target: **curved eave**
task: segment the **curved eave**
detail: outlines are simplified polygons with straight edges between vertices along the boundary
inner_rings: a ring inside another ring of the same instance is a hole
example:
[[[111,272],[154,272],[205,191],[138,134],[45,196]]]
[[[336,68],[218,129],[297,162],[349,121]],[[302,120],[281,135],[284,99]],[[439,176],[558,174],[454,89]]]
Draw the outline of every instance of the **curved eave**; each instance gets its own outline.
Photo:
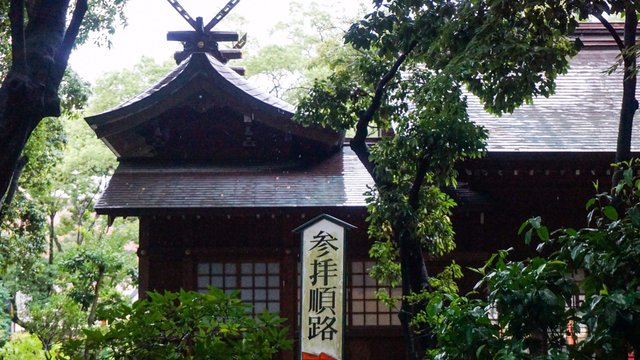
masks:
[[[176,212],[187,213],[210,212],[225,209],[253,209],[320,208],[350,207],[366,208],[366,197],[364,193],[373,185],[371,177],[351,149],[345,148],[321,161],[310,165],[291,164],[287,166],[224,166],[204,164],[194,165],[177,163],[171,164],[157,164],[129,162],[121,162],[110,180],[107,188],[95,205],[97,213],[121,216]]]
[[[111,110],[85,119],[99,137],[104,139],[131,129],[150,120],[186,100],[191,96],[203,92],[211,96],[222,93],[235,100],[231,106],[242,112],[253,111],[257,116],[255,120],[278,130],[323,143],[332,147],[341,144],[344,135],[329,129],[314,127],[305,127],[290,120],[295,110],[293,106],[257,88],[230,68],[216,60],[213,56],[203,53],[194,53],[162,80],[145,92]]]

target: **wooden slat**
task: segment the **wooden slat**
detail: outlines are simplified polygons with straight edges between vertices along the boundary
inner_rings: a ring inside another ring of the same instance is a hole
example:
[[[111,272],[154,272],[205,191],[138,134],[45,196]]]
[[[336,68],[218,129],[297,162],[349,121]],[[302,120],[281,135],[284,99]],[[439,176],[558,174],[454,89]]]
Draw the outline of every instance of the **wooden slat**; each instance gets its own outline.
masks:
[[[209,31],[223,19],[227,16],[230,11],[238,4],[240,0],[230,0],[223,8],[223,9],[218,12],[210,22],[206,25],[204,29],[205,31]]]
[[[241,50],[237,49],[223,49],[218,51],[223,55],[225,59],[229,60],[240,59],[242,58],[242,54]]]
[[[196,22],[188,13],[177,0],[167,0],[182,17],[195,29],[197,30],[197,24]]]
[[[172,41],[179,41],[183,42],[190,41],[194,41],[197,37],[201,35],[196,32],[192,31],[172,31],[167,33],[167,40]],[[239,33],[232,31],[213,31],[206,34],[209,39],[217,42],[226,41],[238,41],[239,37]]]
[[[246,74],[246,69],[244,67],[238,66],[232,66],[231,69],[240,75],[243,76]]]

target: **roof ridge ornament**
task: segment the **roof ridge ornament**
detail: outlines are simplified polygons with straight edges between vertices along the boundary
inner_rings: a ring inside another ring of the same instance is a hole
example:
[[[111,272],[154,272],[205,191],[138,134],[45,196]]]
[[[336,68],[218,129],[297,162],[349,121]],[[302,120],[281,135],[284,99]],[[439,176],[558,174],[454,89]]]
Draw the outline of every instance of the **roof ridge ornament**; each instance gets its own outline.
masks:
[[[172,41],[178,41],[182,42],[184,49],[175,53],[174,58],[178,64],[182,62],[192,54],[200,52],[209,53],[222,63],[226,64],[229,60],[242,58],[242,54],[240,50],[246,41],[246,33],[241,39],[237,32],[227,31],[212,31],[213,28],[229,14],[232,9],[241,1],[239,0],[229,0],[221,10],[204,26],[202,17],[193,18],[177,0],[167,0],[172,7],[179,13],[195,31],[171,31],[167,33],[167,40]],[[218,42],[236,42],[231,49],[219,49]],[[242,75],[245,73],[243,68],[234,67],[233,69]]]

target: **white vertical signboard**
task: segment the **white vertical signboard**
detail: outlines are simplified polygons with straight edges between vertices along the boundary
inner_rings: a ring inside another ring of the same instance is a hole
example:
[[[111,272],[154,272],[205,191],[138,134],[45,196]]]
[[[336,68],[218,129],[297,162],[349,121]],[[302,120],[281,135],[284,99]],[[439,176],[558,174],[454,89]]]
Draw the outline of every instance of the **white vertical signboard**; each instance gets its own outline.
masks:
[[[346,244],[346,230],[355,227],[328,215],[321,215],[294,230],[301,233],[302,240],[300,257],[301,261],[301,277],[300,352],[299,359],[304,360],[320,359],[325,360],[342,360],[344,355],[345,314]]]

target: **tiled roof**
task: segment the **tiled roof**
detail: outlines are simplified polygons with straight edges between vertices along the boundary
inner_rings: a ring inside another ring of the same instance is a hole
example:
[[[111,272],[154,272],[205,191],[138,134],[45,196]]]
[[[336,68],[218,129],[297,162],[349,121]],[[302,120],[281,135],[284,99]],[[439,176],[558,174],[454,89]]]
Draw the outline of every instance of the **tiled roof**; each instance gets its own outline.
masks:
[[[210,208],[366,206],[363,194],[372,183],[370,176],[350,149],[345,149],[318,164],[306,168],[186,166],[137,165],[122,163],[114,175],[107,190],[96,206],[97,212],[117,215],[134,215],[141,210]],[[548,98],[536,99],[533,105],[524,106],[513,113],[499,118],[486,113],[476,98],[469,98],[469,112],[472,119],[489,130],[489,151],[500,153],[510,152],[555,153],[611,152],[615,151],[618,117],[621,99],[621,77],[618,73],[610,76],[603,73],[615,60],[616,51],[589,50],[582,52],[571,61],[572,69],[557,81],[556,94]],[[463,188],[451,193],[462,204],[486,203],[489,199]],[[633,149],[640,150],[640,143],[636,138]]]
[[[124,152],[116,146],[119,138],[136,131],[137,127],[154,119],[166,112],[185,103],[190,104],[196,99],[203,99],[217,101],[233,108],[243,114],[256,114],[254,120],[281,131],[315,141],[319,141],[332,147],[340,145],[343,139],[343,134],[327,128],[302,126],[291,119],[295,110],[293,106],[269,94],[253,85],[229,67],[221,63],[211,55],[204,53],[194,53],[159,82],[139,95],[104,113],[87,117],[86,120],[99,137],[105,141],[118,156]]]
[[[290,116],[296,111],[294,106],[282,100],[275,97],[255,86],[228,66],[221,63],[211,55],[207,53],[194,53],[189,58],[182,62],[164,78],[154,85],[140,94],[126,101],[112,109],[102,114],[95,115],[95,117],[100,117],[100,115],[111,113],[117,110],[129,107],[131,105],[151,96],[161,90],[167,85],[178,79],[188,66],[194,62],[191,58],[206,59],[204,62],[208,63],[221,77],[225,81],[230,85],[240,90],[246,94],[271,106]],[[94,117],[94,116],[88,118],[90,119]]]
[[[615,151],[622,92],[622,76],[620,71],[608,76],[605,72],[613,64],[619,51],[605,50],[584,50],[571,60],[571,68],[567,74],[560,77],[557,81],[556,93],[548,98],[536,98],[532,105],[527,105],[499,118],[485,112],[477,98],[469,96],[468,109],[471,120],[489,129],[488,151],[592,151],[611,152]],[[633,150],[640,150],[640,139],[634,135]],[[639,126],[637,120],[634,129],[634,134],[639,134]]]
[[[614,39],[611,35],[608,29],[607,29],[598,21],[596,22],[592,22],[580,23],[577,29],[575,29],[574,38],[579,38],[583,48],[614,49],[617,49],[617,45]],[[624,22],[614,22],[609,23],[622,39],[624,36],[624,29],[625,25]]]
[[[135,166],[128,164],[121,164],[113,176],[107,189],[96,205],[96,210],[100,213],[108,213],[116,215],[128,215],[127,210],[205,208],[287,207],[366,206],[365,198],[363,194],[372,183],[371,178],[352,151],[345,147],[344,152],[340,152],[318,164],[308,168],[230,167],[202,166],[176,166],[172,167],[151,165]]]

